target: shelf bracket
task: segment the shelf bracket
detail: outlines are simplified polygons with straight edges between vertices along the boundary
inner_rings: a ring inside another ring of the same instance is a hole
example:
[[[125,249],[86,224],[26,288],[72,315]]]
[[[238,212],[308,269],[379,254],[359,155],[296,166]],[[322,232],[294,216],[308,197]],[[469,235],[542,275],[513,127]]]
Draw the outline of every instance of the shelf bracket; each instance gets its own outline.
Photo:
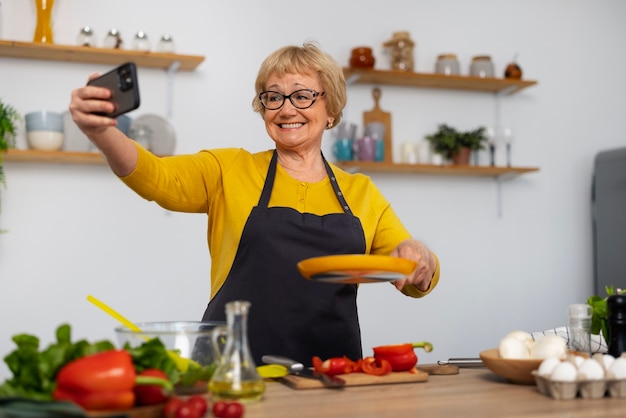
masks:
[[[171,119],[173,115],[173,106],[174,84],[174,75],[178,70],[180,66],[181,62],[177,60],[172,62],[169,66],[166,71],[167,86],[166,103],[166,115],[168,119]]]

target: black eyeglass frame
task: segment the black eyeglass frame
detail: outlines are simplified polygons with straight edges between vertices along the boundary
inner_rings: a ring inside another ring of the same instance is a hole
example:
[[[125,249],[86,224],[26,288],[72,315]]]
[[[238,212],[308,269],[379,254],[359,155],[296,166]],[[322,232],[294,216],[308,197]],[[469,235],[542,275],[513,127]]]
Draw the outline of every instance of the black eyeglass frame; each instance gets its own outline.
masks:
[[[310,89],[301,89],[294,91],[290,95],[285,95],[279,92],[270,90],[259,93],[258,98],[261,104],[265,109],[270,110],[280,110],[284,105],[287,98],[294,107],[301,110],[310,108],[316,101],[318,97],[324,97],[325,92],[318,92],[314,90]],[[309,92],[314,96],[310,104],[304,107],[302,107],[295,103],[292,97],[293,95],[303,91]],[[265,105],[261,97],[265,94],[269,93],[273,93],[282,97],[282,102],[279,106],[275,108],[271,108]]]

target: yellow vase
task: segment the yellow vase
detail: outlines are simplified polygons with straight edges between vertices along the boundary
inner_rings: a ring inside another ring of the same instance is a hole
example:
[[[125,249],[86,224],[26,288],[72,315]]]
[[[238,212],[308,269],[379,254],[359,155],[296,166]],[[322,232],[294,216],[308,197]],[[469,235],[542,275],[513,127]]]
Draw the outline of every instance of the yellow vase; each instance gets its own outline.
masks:
[[[54,0],[35,0],[37,15],[37,23],[33,40],[33,42],[42,43],[46,43],[53,44],[52,18],[52,9],[54,4]]]

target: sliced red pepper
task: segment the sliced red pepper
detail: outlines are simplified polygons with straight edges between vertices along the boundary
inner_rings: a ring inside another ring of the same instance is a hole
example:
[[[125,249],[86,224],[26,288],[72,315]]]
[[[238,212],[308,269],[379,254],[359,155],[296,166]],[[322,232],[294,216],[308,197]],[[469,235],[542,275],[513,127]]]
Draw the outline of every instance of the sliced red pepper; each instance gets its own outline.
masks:
[[[379,361],[373,357],[365,357],[362,362],[362,368],[363,372],[372,375],[380,376],[388,374],[392,372],[392,368],[390,363],[386,360],[383,359]]]
[[[323,361],[317,356],[312,357],[312,363],[315,371],[331,376],[342,374],[351,373],[353,366],[353,361],[346,357],[335,357],[327,359]]]
[[[111,350],[80,358],[70,362],[63,366],[59,371],[56,379],[57,385],[52,397],[56,400],[71,400],[87,410],[120,410],[132,408],[135,400],[134,389],[136,375],[132,359],[129,353],[123,350]]]
[[[171,394],[171,391],[169,391],[160,384],[149,384],[149,379],[143,379],[146,377],[150,377],[162,379],[168,381],[168,377],[162,370],[156,369],[145,369],[137,376],[136,383],[134,390],[136,401],[135,400],[136,405],[143,406],[154,405],[164,403],[168,400]]]

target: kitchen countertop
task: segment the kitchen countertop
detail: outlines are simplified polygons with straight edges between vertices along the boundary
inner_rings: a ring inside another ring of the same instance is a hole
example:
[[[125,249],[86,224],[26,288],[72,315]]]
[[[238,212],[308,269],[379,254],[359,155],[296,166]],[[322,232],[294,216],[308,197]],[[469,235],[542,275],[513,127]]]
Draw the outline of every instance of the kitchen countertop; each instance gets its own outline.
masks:
[[[349,387],[341,389],[318,389],[294,390],[281,383],[271,381],[266,384],[266,391],[262,400],[246,406],[245,418],[287,418],[354,417],[365,418],[392,417],[397,418],[413,416],[434,417],[552,417],[556,416],[577,417],[623,417],[626,413],[626,398],[617,398],[556,400],[541,394],[534,385],[520,385],[509,383],[485,368],[461,368],[459,375],[431,375],[426,382]]]

